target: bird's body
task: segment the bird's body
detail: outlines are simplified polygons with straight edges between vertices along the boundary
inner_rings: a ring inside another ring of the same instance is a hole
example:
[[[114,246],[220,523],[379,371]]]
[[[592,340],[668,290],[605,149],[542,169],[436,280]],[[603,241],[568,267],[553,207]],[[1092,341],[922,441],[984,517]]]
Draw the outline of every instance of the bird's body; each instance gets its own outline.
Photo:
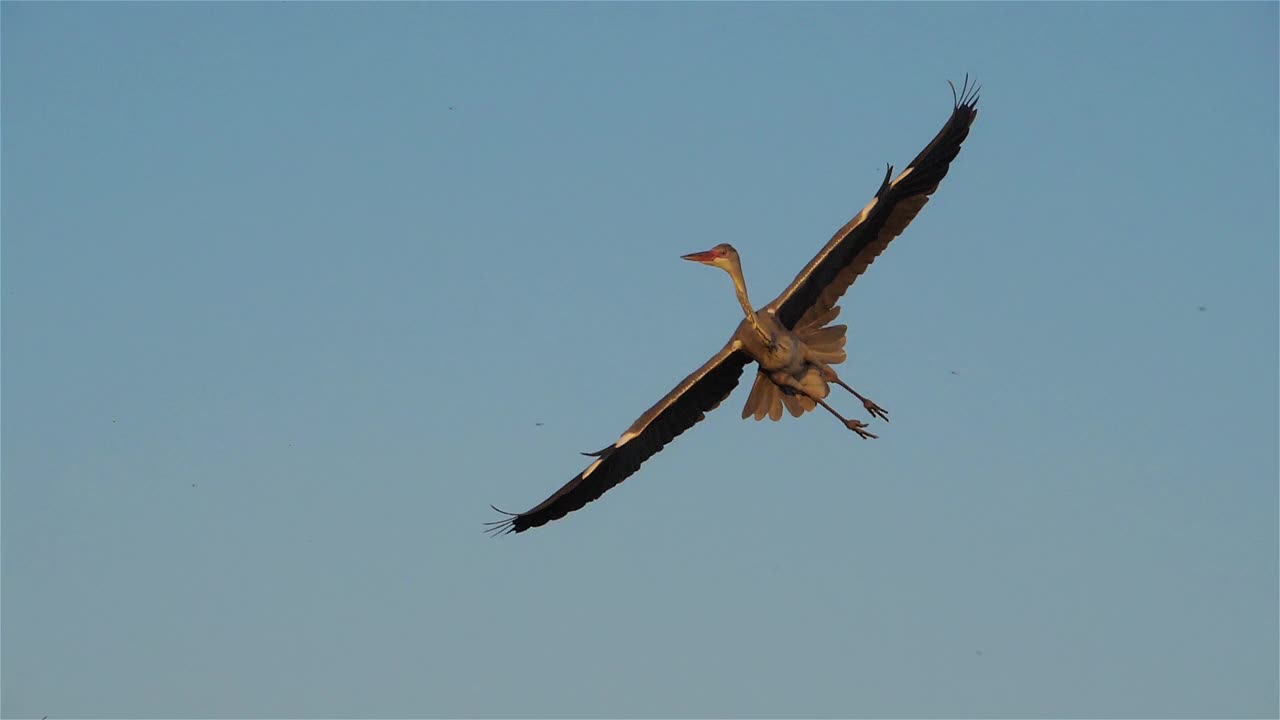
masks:
[[[684,258],[716,265],[717,255],[723,252],[723,265],[733,280],[746,316],[735,331],[730,343],[756,362],[758,370],[756,381],[743,412],[743,417],[781,419],[784,406],[794,417],[815,408],[817,399],[825,398],[829,393],[828,382],[838,377],[831,366],[845,361],[845,325],[827,325],[839,312],[838,308],[819,318],[818,322],[792,329],[779,320],[772,308],[751,309],[736,250],[725,243],[704,254],[689,255]]]
[[[757,363],[762,371],[773,372],[784,372],[800,380],[805,371],[813,367],[813,359],[805,342],[798,334],[785,327],[769,312],[756,312],[756,322],[767,333],[767,340],[756,333],[749,322],[744,320],[735,332],[735,338],[741,343],[743,348]]]
[[[781,419],[783,407],[797,416],[816,407],[813,398],[826,398],[829,393],[828,381],[837,376],[831,366],[844,361],[845,327],[840,325],[812,328],[813,332],[795,332],[782,325],[772,313],[762,312],[757,314],[758,322],[769,334],[772,343],[764,343],[745,321],[734,336],[742,343],[742,349],[756,361],[758,368],[757,380],[743,412],[743,417]],[[786,392],[785,388],[795,389],[793,382],[803,387],[803,392]]]
[[[976,117],[977,88],[965,82],[949,119],[934,140],[894,179],[890,167],[875,198],[840,230],[777,298],[757,311],[750,302],[737,251],[727,243],[703,252],[686,255],[684,259],[724,269],[732,279],[744,317],[725,346],[640,417],[611,445],[587,455],[595,458],[586,469],[533,509],[489,524],[494,532],[519,532],[548,523],[584,506],[635,472],[644,461],[718,405],[736,385],[745,366],[755,361],[758,370],[741,417],[782,419],[784,409],[794,417],[821,406],[862,438],[875,438],[861,421],[845,418],[825,401],[834,383],[854,394],[873,417],[888,420],[885,410],[847,385],[832,367],[845,361],[846,327],[832,324],[841,309],[835,304],[851,284],[914,218],[943,179]]]

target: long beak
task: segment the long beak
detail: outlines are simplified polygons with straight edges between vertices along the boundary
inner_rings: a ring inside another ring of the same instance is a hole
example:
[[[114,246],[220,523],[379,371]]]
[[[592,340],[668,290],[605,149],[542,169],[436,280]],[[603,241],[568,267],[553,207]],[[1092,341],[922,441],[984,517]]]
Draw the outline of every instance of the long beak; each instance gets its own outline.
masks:
[[[696,262],[704,263],[711,263],[716,257],[714,251],[709,250],[704,252],[693,253],[681,256],[683,259]]]

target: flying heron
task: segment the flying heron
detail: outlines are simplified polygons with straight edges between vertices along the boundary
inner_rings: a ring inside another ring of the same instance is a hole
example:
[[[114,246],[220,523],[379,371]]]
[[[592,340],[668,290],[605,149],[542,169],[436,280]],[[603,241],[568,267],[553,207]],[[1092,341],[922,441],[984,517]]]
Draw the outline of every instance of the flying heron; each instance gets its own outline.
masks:
[[[508,517],[487,524],[495,534],[518,533],[558,519],[596,499],[637,471],[642,463],[720,404],[737,384],[745,366],[754,361],[758,370],[741,417],[781,419],[784,410],[796,417],[821,406],[863,439],[874,438],[867,423],[845,417],[826,402],[830,384],[837,384],[858,398],[870,416],[888,421],[887,411],[846,384],[832,367],[845,361],[846,325],[830,325],[840,312],[836,302],[884,249],[914,219],[945,176],[977,116],[979,86],[966,79],[958,94],[952,83],[953,110],[947,122],[920,154],[895,178],[890,164],[875,197],[831,238],[779,296],[757,311],[750,302],[737,249],[724,242],[709,250],[686,255],[682,258],[727,271],[745,316],[725,346],[640,417],[612,445],[585,455],[594,458],[587,468],[538,505],[523,513],[500,512]]]

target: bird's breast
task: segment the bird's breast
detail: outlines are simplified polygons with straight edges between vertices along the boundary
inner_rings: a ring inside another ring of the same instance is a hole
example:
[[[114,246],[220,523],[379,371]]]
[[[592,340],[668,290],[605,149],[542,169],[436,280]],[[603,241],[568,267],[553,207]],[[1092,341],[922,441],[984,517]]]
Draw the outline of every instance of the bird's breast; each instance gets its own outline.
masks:
[[[773,330],[773,345],[763,349],[762,357],[758,359],[764,369],[772,371],[786,371],[794,373],[802,369],[804,364],[804,356],[802,344],[796,336],[790,332]]]

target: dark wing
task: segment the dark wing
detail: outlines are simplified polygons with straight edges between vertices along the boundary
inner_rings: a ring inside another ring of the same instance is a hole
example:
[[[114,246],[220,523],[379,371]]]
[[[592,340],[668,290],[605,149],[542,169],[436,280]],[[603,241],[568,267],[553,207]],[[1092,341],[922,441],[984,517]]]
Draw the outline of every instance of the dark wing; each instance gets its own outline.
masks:
[[[495,509],[510,516],[504,520],[487,523],[495,533],[520,532],[543,525],[581,508],[633,474],[644,461],[661,450],[667,443],[699,421],[726,398],[737,384],[744,367],[751,360],[735,338],[714,356],[641,416],[615,443],[598,452],[586,454],[596,458],[586,469],[537,506],[526,512],[515,514]]]
[[[978,85],[970,86],[966,75],[965,84],[955,102],[952,115],[937,135],[903,172],[890,182],[891,166],[877,194],[867,206],[834,235],[818,255],[809,262],[783,293],[764,308],[790,329],[803,324],[807,318],[822,314],[830,310],[853,282],[915,217],[937,188],[960,149],[977,114]]]

